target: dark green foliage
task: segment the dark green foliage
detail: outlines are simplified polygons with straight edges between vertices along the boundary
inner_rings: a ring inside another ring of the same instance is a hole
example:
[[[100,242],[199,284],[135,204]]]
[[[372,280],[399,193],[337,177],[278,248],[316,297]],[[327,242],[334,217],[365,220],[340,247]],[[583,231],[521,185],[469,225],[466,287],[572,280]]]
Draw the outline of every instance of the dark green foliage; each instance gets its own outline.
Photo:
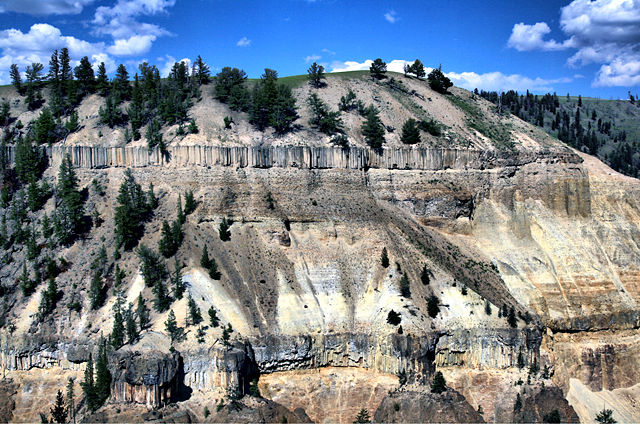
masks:
[[[51,144],[57,141],[59,137],[53,115],[48,107],[44,107],[39,116],[32,125],[33,135],[35,142],[41,144]]]
[[[196,325],[203,321],[202,316],[199,308],[190,294],[188,294],[187,303],[188,301],[188,306],[187,323],[191,325]]]
[[[46,167],[46,159],[44,151],[40,147],[33,145],[31,137],[28,136],[23,138],[19,138],[15,148],[15,170],[20,181],[24,184],[39,180]]]
[[[222,337],[223,346],[228,347],[230,346],[230,338],[233,331],[230,322],[227,327],[223,328]]]
[[[438,371],[435,374],[431,384],[431,392],[439,394],[445,391],[446,391],[447,387],[446,386],[446,382],[442,372]]]
[[[326,78],[325,75],[325,71],[323,66],[319,65],[315,62],[314,62],[307,71],[308,75],[309,83],[312,87],[316,88],[320,88],[327,84],[322,81]]]
[[[114,285],[114,289],[116,292],[116,301],[113,307],[113,323],[112,332],[110,336],[109,341],[112,347],[117,350],[124,344],[126,331],[125,326],[124,302],[122,291]]]
[[[420,278],[423,285],[429,285],[430,281],[431,272],[427,265],[424,265],[422,270],[421,273]]]
[[[199,133],[199,129],[195,121],[195,119],[191,119],[189,122],[189,124],[187,129],[188,133],[192,134],[196,134]]]
[[[346,95],[341,97],[339,104],[339,110],[341,111],[348,112],[357,108],[356,95],[350,88]]]
[[[378,58],[373,61],[369,69],[371,76],[373,80],[386,78],[387,65],[382,59]]]
[[[118,106],[118,100],[112,93],[106,97],[104,107],[101,106],[98,111],[100,120],[101,123],[106,125],[110,128],[113,128],[122,124],[126,122],[125,116]]]
[[[20,95],[24,94],[24,88],[22,84],[22,80],[20,72],[18,67],[17,64],[11,64],[10,69],[10,75],[12,82],[12,84]]]
[[[174,312],[170,310],[167,320],[165,323],[165,329],[167,333],[170,337],[172,342],[180,342],[184,337],[184,328],[178,326]]]
[[[211,306],[208,311],[209,318],[210,324],[212,328],[218,327],[219,323],[219,319],[217,315],[217,312],[213,306]]]
[[[96,87],[96,91],[103,97],[107,95],[109,88],[109,83],[104,62],[101,62],[98,67],[98,73],[96,77],[96,81],[95,85]]]
[[[68,120],[64,125],[64,126],[68,133],[72,133],[78,130],[79,128],[78,114],[76,110],[75,110],[71,112],[71,113]]]
[[[171,226],[165,219],[163,222],[161,233],[162,235],[158,247],[159,252],[166,258],[173,256],[178,250],[182,242],[183,234],[179,221],[174,221]]]
[[[440,312],[439,302],[440,304],[440,302],[437,296],[433,295],[432,295],[428,298],[427,307],[428,313],[431,318],[435,318]]]
[[[121,185],[119,191],[115,215],[115,230],[117,245],[122,246],[127,250],[134,247],[143,233],[143,224],[149,214],[149,208],[147,204],[147,199],[140,186],[135,180],[131,172],[128,168],[125,172],[125,179]]]
[[[201,258],[200,263],[203,268],[207,269],[210,277],[215,280],[220,280],[221,275],[218,269],[218,266],[214,258],[210,258],[208,253],[208,249],[205,244]]]
[[[206,406],[205,406],[203,411],[203,415],[205,419],[209,417],[210,413],[209,408]]]
[[[317,129],[322,133],[329,135],[333,135],[344,132],[343,123],[339,111],[330,111],[327,105],[320,99],[316,93],[312,93],[307,100],[311,114],[309,121],[310,126]]]
[[[381,258],[381,264],[383,268],[387,268],[389,265],[390,264],[388,256],[386,247],[384,247],[382,251]]]
[[[492,311],[490,302],[487,300],[485,300],[485,304],[484,306],[485,312],[489,317],[492,313]]]
[[[75,379],[70,377],[69,376],[66,391],[67,411],[71,420],[75,423],[75,392],[74,385]]]
[[[234,86],[231,90],[229,95],[228,102],[227,102],[231,110],[236,111],[245,112],[249,111],[251,104],[251,94],[244,84],[240,84]]]
[[[98,404],[101,405],[107,400],[110,394],[110,386],[112,377],[108,368],[107,350],[106,339],[100,337],[99,348],[95,366],[96,370],[95,386]]]
[[[224,103],[228,102],[233,88],[237,86],[242,86],[247,78],[246,73],[238,68],[225,67],[216,75],[215,80],[216,83],[214,92],[217,99]]]
[[[95,270],[90,284],[89,293],[90,308],[93,310],[99,309],[103,304],[106,296],[105,292],[106,292],[102,282],[102,275],[99,270]]]
[[[90,411],[95,411],[99,406],[97,402],[97,397],[94,378],[94,372],[92,354],[90,351],[84,374],[84,379],[81,383],[87,406]]]
[[[418,127],[419,129],[428,133],[434,136],[440,136],[442,133],[441,127],[438,123],[438,122],[432,119],[428,119],[430,120],[422,120],[418,123]]]
[[[208,65],[204,61],[199,54],[194,63],[192,77],[196,80],[198,84],[202,85],[204,84],[208,84],[211,78],[210,75],[210,69]]]
[[[405,271],[402,276],[400,280],[400,291],[401,295],[405,298],[411,298],[410,281]]]
[[[94,72],[91,64],[87,56],[81,58],[78,66],[74,70],[75,77],[78,84],[78,88],[80,96],[83,96],[87,94],[92,93],[95,89],[95,84],[96,84]]]
[[[182,204],[182,200],[181,195],[178,196],[177,205],[177,220],[180,225],[184,224],[186,221],[186,216],[183,210]]]
[[[147,286],[152,287],[159,284],[162,284],[167,277],[168,273],[165,264],[157,253],[143,244],[140,244],[136,251],[136,253],[141,263],[140,270]]]
[[[219,226],[218,232],[220,238],[223,242],[228,241],[230,240],[231,232],[230,234],[229,227],[230,225],[228,221],[224,216]]]
[[[408,73],[412,73],[413,74],[419,79],[423,78],[426,74],[423,63],[418,59],[416,59],[413,64],[409,66]]]
[[[147,328],[150,320],[149,315],[149,310],[146,306],[145,301],[141,293],[137,300],[136,315],[138,319],[140,331],[141,331]]]
[[[58,289],[57,285],[53,276],[51,276],[47,287],[45,291],[43,291],[40,304],[38,311],[38,317],[39,321],[43,321],[45,317],[46,317],[55,310],[56,305],[58,297]]]
[[[52,419],[52,424],[54,420],[55,423],[62,424],[66,423],[67,419],[67,410],[65,406],[64,396],[61,390],[57,391],[56,399],[54,403],[54,406],[50,408]]]
[[[513,409],[514,413],[518,413],[521,411],[522,407],[522,399],[520,393],[518,393],[514,404],[514,408]]]
[[[20,277],[20,286],[24,296],[28,297],[34,292],[38,282],[31,280],[27,269],[26,262],[23,263],[22,273]]]
[[[523,354],[522,349],[520,349],[517,356],[517,365],[519,369],[520,369],[524,368],[525,364],[525,362]]]
[[[293,122],[298,118],[295,100],[289,87],[282,84],[277,84],[277,74],[276,70],[266,69],[260,80],[253,89],[252,98],[252,102],[250,110],[250,122],[256,126],[259,130],[263,131],[269,126],[273,127],[278,134],[283,134],[291,130]]]
[[[70,155],[67,153],[60,166],[58,175],[57,192],[59,204],[54,217],[54,227],[56,235],[61,243],[66,245],[72,242],[80,232],[81,222],[84,212],[82,196],[78,188],[78,181],[72,164]]]
[[[359,412],[354,421],[354,423],[358,424],[367,423],[371,423],[371,419],[369,413],[367,409],[363,408]]]
[[[146,131],[145,136],[147,140],[147,144],[149,151],[150,151],[157,147],[162,151],[166,150],[162,135],[160,132],[160,124],[157,118],[153,118],[153,120],[149,124]]]
[[[185,286],[182,277],[181,269],[178,261],[176,257],[174,267],[174,271],[171,277],[171,284],[173,291],[174,299],[178,300],[182,299],[185,290]]]
[[[260,389],[259,391],[258,382],[258,378],[253,378],[255,379],[251,380],[249,389],[249,393],[251,396],[261,398]]]
[[[26,79],[27,83],[25,103],[27,104],[29,110],[36,110],[41,106],[44,100],[41,93],[41,88],[43,77],[42,72],[44,68],[44,65],[40,63],[33,63],[26,67]]]
[[[0,126],[4,126],[8,124],[10,119],[10,104],[8,101],[4,100],[0,103]]]
[[[507,317],[507,323],[508,323],[510,327],[515,328],[517,327],[517,320],[514,309],[512,306],[509,310]]]
[[[556,409],[555,409],[550,412],[544,415],[543,420],[544,423],[549,423],[554,424],[561,423],[560,412]]]
[[[613,411],[610,409],[603,408],[602,410],[598,412],[595,418],[595,421],[602,424],[613,424],[618,422],[613,418]]]
[[[129,100],[131,95],[131,89],[129,81],[129,75],[126,67],[121,63],[116,70],[116,74],[113,80],[111,93],[112,93],[115,104],[118,104],[125,100]]]
[[[401,315],[393,310],[390,310],[387,317],[387,323],[392,324],[390,325],[396,326],[400,324],[401,322]]]
[[[448,89],[454,85],[449,78],[445,76],[441,69],[441,64],[437,69],[433,69],[429,74],[427,78],[430,86],[433,90],[437,92],[442,94],[446,94]]]
[[[365,120],[361,127],[362,133],[368,145],[377,151],[381,151],[383,145],[385,140],[384,136],[385,132],[385,128],[380,119],[378,109],[371,105],[366,110]]]
[[[188,215],[194,212],[197,206],[197,204],[194,198],[193,192],[190,190],[185,193],[185,198],[184,215]]]
[[[43,180],[40,185],[35,181],[31,181],[27,189],[27,204],[30,210],[36,212],[40,210],[44,205],[47,200],[51,195],[51,191],[50,187],[47,182]]]
[[[133,305],[130,303],[127,309],[124,314],[125,326],[128,342],[131,344],[137,341],[139,337],[139,333],[138,326],[136,322],[136,316],[133,311]]]
[[[401,141],[406,144],[416,144],[421,142],[420,131],[416,120],[410,117],[404,124],[402,128],[402,132]]]
[[[148,208],[149,212],[157,208],[159,204],[159,202],[155,194],[153,182],[149,182],[149,187],[146,193],[146,204]]]

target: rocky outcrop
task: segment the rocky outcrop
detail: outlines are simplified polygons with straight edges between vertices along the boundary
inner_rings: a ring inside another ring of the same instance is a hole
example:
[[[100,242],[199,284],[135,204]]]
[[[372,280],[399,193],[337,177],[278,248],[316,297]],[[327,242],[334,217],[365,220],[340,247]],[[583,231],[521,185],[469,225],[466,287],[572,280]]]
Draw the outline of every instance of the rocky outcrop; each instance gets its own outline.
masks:
[[[251,381],[258,373],[255,363],[251,346],[247,344],[236,343],[233,347],[228,348],[216,346],[206,350],[184,352],[184,384],[192,390],[204,390],[220,388],[241,394],[247,393]]]
[[[561,423],[581,423],[575,411],[569,404],[565,398],[560,388],[556,387],[543,387],[532,391],[528,391],[522,398],[522,407],[519,412],[515,413],[513,419],[513,423],[558,423],[557,420]]]
[[[386,397],[381,403],[373,417],[373,423],[484,423],[482,416],[471,406],[461,394],[454,390],[449,389],[441,394],[432,393],[425,391],[398,391]]]
[[[283,406],[273,401],[261,398],[251,397],[246,397],[239,401],[232,401],[226,405],[219,411],[215,412],[212,416],[205,420],[205,423],[313,423],[302,408],[295,409],[294,411],[290,411]]]
[[[284,168],[325,169],[330,168],[363,169],[373,168],[392,169],[439,170],[452,169],[488,169],[507,166],[518,166],[534,162],[543,161],[547,163],[580,163],[581,159],[570,151],[557,150],[510,152],[483,150],[439,148],[385,148],[380,153],[372,149],[353,146],[346,148],[337,147],[281,146],[252,147],[242,146],[172,145],[163,153],[158,149],[150,150],[144,146],[103,147],[99,146],[72,146],[57,145],[46,148],[47,154],[53,163],[60,161],[68,153],[76,167],[87,168],[164,166],[169,167],[213,166],[267,168]],[[14,157],[14,146],[7,146],[7,155],[11,161]]]

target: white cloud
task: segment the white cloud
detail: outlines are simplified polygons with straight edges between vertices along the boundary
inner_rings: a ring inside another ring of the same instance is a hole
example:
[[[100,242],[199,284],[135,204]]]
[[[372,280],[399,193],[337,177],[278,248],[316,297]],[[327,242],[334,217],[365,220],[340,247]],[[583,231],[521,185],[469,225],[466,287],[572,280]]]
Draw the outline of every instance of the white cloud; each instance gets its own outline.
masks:
[[[316,62],[322,58],[322,57],[318,55],[313,54],[308,56],[305,59],[305,63]]]
[[[76,61],[83,56],[87,56],[93,60],[99,58],[107,64],[113,62],[105,53],[105,43],[92,43],[69,36],[63,36],[59,29],[49,24],[33,24],[27,33],[14,29],[0,30],[0,83],[9,83],[8,69],[11,63],[17,64],[22,70],[33,62],[40,62],[46,66],[53,51],[64,47],[68,47],[71,58]]]
[[[361,63],[354,61],[344,61],[346,62],[334,61],[331,65],[331,72],[343,72],[348,71],[369,70],[369,69],[373,62],[370,58]],[[403,73],[405,64],[412,64],[414,61],[400,60],[393,60],[387,63],[387,71]],[[432,68],[426,68],[430,71]]]
[[[396,23],[400,18],[398,17],[396,12],[393,10],[390,11],[384,14],[384,16],[385,20],[392,24]]]
[[[54,15],[77,14],[81,13],[84,7],[94,2],[96,0],[0,0],[0,13],[9,12],[15,12],[38,16],[49,15]]]
[[[251,42],[251,40],[246,37],[242,37],[236,44],[237,46],[242,47],[246,47],[250,46]]]
[[[151,47],[156,38],[154,35],[135,35],[127,39],[121,39],[115,40],[113,45],[108,48],[107,51],[112,54],[118,56],[137,56],[146,53]]]
[[[552,80],[539,78],[531,78],[517,74],[506,75],[500,72],[493,72],[481,74],[473,72],[464,72],[460,73],[450,72],[445,75],[451,79],[454,85],[470,90],[477,88],[489,91],[502,91],[511,90],[524,91],[528,90],[533,91],[553,91],[553,84],[564,83],[568,83],[572,79],[565,78]]]
[[[576,49],[575,53],[566,61],[569,66],[577,67],[593,63],[602,64],[593,82],[593,86],[626,86],[639,84],[640,70],[637,66],[638,57],[640,57],[640,0],[575,0],[561,9],[560,27],[566,37],[565,41],[544,40],[544,36],[550,32],[549,26],[544,22],[533,25],[518,24],[514,25],[508,45],[521,51],[532,50],[547,50]]]
[[[547,24],[543,22],[540,22],[533,25],[529,25],[522,23],[515,24],[512,30],[512,33],[508,41],[508,46],[514,48],[519,51],[540,50],[558,50],[565,49],[567,46],[563,43],[559,43],[554,40],[543,40],[544,36],[551,32],[551,30]]]
[[[330,55],[334,55],[337,53],[326,48],[324,48],[320,51],[323,53]]]

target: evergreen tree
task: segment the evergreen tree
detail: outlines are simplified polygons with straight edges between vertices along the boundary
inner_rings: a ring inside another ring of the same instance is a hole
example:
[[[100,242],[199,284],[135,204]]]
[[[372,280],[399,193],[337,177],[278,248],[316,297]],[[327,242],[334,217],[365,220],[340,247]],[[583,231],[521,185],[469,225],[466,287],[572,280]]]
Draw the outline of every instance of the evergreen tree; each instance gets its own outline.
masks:
[[[180,225],[184,224],[186,221],[186,216],[183,210],[182,203],[182,199],[180,194],[179,194],[177,202],[177,220]]]
[[[104,97],[108,95],[109,89],[109,82],[106,70],[105,62],[101,62],[98,67],[98,74],[96,78],[96,90],[100,95]]]
[[[138,328],[136,321],[136,317],[133,311],[133,305],[130,303],[125,313],[125,325],[127,337],[129,344],[133,344],[137,341],[139,337],[139,333]]]
[[[514,404],[514,408],[513,409],[514,413],[518,413],[521,411],[522,405],[522,401],[520,393],[518,393]]]
[[[174,238],[173,232],[171,226],[168,221],[164,220],[162,225],[161,236],[158,247],[158,251],[166,258],[173,256],[178,251],[178,246]]]
[[[595,418],[595,422],[602,424],[614,424],[618,422],[613,418],[613,411],[610,409],[603,408],[602,410],[598,412]]]
[[[448,88],[452,87],[453,85],[449,78],[445,76],[441,69],[441,64],[438,69],[433,69],[429,74],[427,78],[430,86],[433,90],[439,93],[443,94],[447,93]]]
[[[67,411],[71,420],[72,420],[74,424],[76,420],[75,391],[74,385],[75,379],[69,376],[66,390]]]
[[[430,277],[431,273],[427,265],[424,265],[422,270],[420,278],[423,285],[429,285],[430,281]]]
[[[152,287],[166,279],[168,273],[165,265],[159,255],[145,245],[141,243],[136,252],[136,253],[141,263],[140,270],[147,286]]]
[[[439,304],[440,302],[437,296],[433,295],[432,295],[428,298],[427,307],[428,313],[431,318],[435,318],[439,313],[440,311]]]
[[[137,74],[136,73],[132,91],[132,101],[127,111],[131,127],[131,136],[133,140],[139,140],[141,136],[139,131],[146,121],[145,110],[144,93]]]
[[[363,408],[359,412],[354,421],[355,424],[358,424],[371,423],[371,419],[369,413],[367,409]]]
[[[146,204],[148,208],[149,212],[157,208],[159,204],[159,202],[155,194],[153,182],[149,182],[149,187],[146,194]]]
[[[362,133],[368,145],[378,152],[381,151],[385,138],[384,139],[385,129],[379,116],[379,111],[373,106],[369,106],[366,111],[365,120],[361,127]]]
[[[108,367],[107,350],[106,341],[102,336],[99,343],[98,355],[96,361],[96,372],[95,387],[98,405],[102,405],[108,398],[110,394],[111,375]]]
[[[211,327],[215,328],[219,326],[219,319],[217,315],[217,312],[213,306],[211,306],[208,311],[209,318]]]
[[[202,322],[202,316],[199,308],[189,292],[187,300],[188,302],[188,309],[187,322],[191,325],[196,325]]]
[[[376,58],[369,68],[371,77],[375,80],[378,79],[382,79],[386,77],[387,68],[387,64],[379,58]]]
[[[125,324],[123,308],[124,301],[122,292],[119,288],[115,290],[117,291],[116,300],[113,307],[113,325],[112,332],[110,336],[110,343],[112,347],[116,350],[120,348],[124,344],[125,336]]]
[[[492,313],[492,311],[490,302],[487,300],[485,300],[485,312],[489,317]]]
[[[327,105],[320,99],[316,93],[312,93],[307,100],[311,114],[311,117],[309,121],[310,126],[317,129],[324,134],[331,135],[344,132],[343,123],[339,111],[330,111]]]
[[[188,130],[189,133],[191,134],[195,134],[199,133],[199,129],[197,125],[196,124],[195,119],[191,119],[189,123]]]
[[[13,86],[15,87],[17,91],[20,95],[24,94],[24,88],[22,84],[22,81],[20,72],[17,64],[11,64],[10,69],[10,75],[12,82]]]
[[[438,394],[442,393],[442,392],[446,391],[446,381],[442,373],[443,372],[437,371],[435,374],[431,384],[431,392]]]
[[[98,111],[100,119],[100,123],[107,125],[109,128],[113,128],[124,123],[125,123],[125,117],[118,105],[118,100],[115,94],[110,94],[106,96],[105,101],[104,107],[101,106]]]
[[[509,310],[507,317],[507,321],[510,327],[515,328],[517,327],[517,321],[514,309],[512,306]]]
[[[307,71],[308,73],[309,84],[315,88],[321,88],[326,84],[322,80],[326,78],[325,75],[325,71],[323,66],[319,65],[315,62],[314,62]]]
[[[98,402],[98,398],[94,378],[94,368],[93,364],[92,353],[90,352],[84,374],[84,379],[81,385],[84,394],[88,409],[93,412],[99,407],[100,403]]]
[[[204,84],[208,84],[210,80],[210,69],[208,65],[204,61],[199,54],[194,63],[194,67],[195,71],[192,77],[196,80],[198,84],[202,85]]]
[[[392,324],[390,325],[396,326],[400,324],[401,322],[401,315],[393,310],[390,310],[387,317],[387,323]]]
[[[91,64],[87,56],[81,58],[78,66],[76,67],[74,71],[76,79],[78,82],[81,96],[83,96],[93,92],[95,89],[95,84],[96,84],[94,72]]]
[[[57,136],[56,125],[52,113],[48,107],[44,107],[38,117],[34,122],[33,127],[33,136],[36,142],[40,144],[51,144],[57,141],[58,135]]]
[[[68,121],[66,122],[64,126],[68,133],[72,133],[78,130],[79,128],[78,114],[76,110],[73,110],[70,115]]]
[[[38,315],[39,321],[43,321],[45,317],[52,313],[55,309],[58,296],[58,288],[54,277],[50,276],[48,285],[46,289],[42,294],[41,301],[38,311]]]
[[[125,178],[119,189],[115,217],[115,230],[117,245],[122,246],[127,250],[134,247],[143,233],[143,224],[148,215],[148,209],[146,197],[140,186],[136,181],[131,171],[128,168],[125,172]]]
[[[219,226],[219,236],[221,240],[221,241],[225,242],[230,240],[230,235],[229,226],[230,226],[226,218],[227,217],[223,217]]]
[[[404,124],[402,128],[402,132],[401,141],[406,144],[416,144],[421,142],[420,133],[416,120],[410,117]]]
[[[40,147],[33,145],[31,137],[28,136],[23,138],[19,138],[15,147],[15,170],[18,177],[22,183],[27,184],[30,182],[39,180],[46,167],[46,160],[44,152]]]
[[[43,101],[42,95],[40,90],[43,77],[42,74],[44,67],[41,63],[33,63],[26,67],[26,75],[27,85],[25,102],[27,105],[29,110],[34,110],[39,108]]]
[[[126,68],[123,64],[120,64],[116,70],[116,74],[112,83],[113,87],[114,100],[116,104],[118,104],[123,101],[130,99],[131,91],[128,72]]]
[[[174,271],[172,275],[171,280],[173,290],[174,298],[178,300],[182,299],[185,289],[185,285],[182,279],[182,275],[180,266],[177,258],[175,258]]]
[[[383,268],[386,268],[390,265],[389,260],[386,248],[385,246],[382,251],[381,258],[381,264]]]
[[[99,270],[95,270],[92,278],[89,290],[89,294],[90,306],[92,310],[97,310],[103,305],[105,296],[105,292],[104,287],[102,281],[102,275]]]
[[[411,298],[410,282],[406,273],[403,273],[402,277],[400,281],[400,289],[401,295],[405,298]]]
[[[67,417],[67,410],[65,406],[64,396],[61,390],[57,391],[56,399],[54,405],[50,410],[53,419],[52,422],[55,421],[55,423],[62,424],[66,423]]]
[[[141,293],[138,298],[137,301],[136,315],[138,319],[140,331],[141,331],[147,328],[150,320],[149,315],[149,310],[146,306],[145,301]]]
[[[224,67],[215,77],[216,84],[214,92],[217,99],[224,103],[228,102],[231,92],[234,87],[243,85],[247,78],[246,73],[238,68]]]
[[[31,280],[27,268],[26,262],[23,262],[22,274],[19,279],[22,292],[25,297],[29,297],[34,291],[36,287],[38,282]]]
[[[231,90],[229,95],[228,102],[227,102],[231,110],[245,112],[249,111],[251,104],[251,94],[247,88],[244,84],[240,84],[234,86]]]
[[[84,211],[82,196],[78,188],[78,181],[72,164],[70,155],[67,153],[60,166],[58,175],[57,192],[60,204],[56,212],[56,218],[57,226],[53,223],[56,230],[56,235],[62,244],[68,244],[72,242],[79,233],[82,222],[82,218]]]
[[[147,140],[147,145],[150,152],[157,147],[163,152],[165,149],[165,147],[162,134],[160,132],[160,124],[157,118],[153,118],[149,124],[146,131],[145,136]]]
[[[256,126],[261,132],[269,126],[273,127],[278,134],[283,134],[290,130],[293,123],[298,117],[295,103],[295,99],[292,94],[291,89],[287,86],[277,83],[277,71],[267,68],[258,83],[253,89],[251,106],[250,111],[250,122]]]
[[[197,204],[194,198],[193,192],[190,190],[185,193],[185,200],[184,215],[188,215],[194,212],[196,208]]]
[[[423,63],[418,59],[417,58],[411,66],[411,72],[419,79],[423,78],[426,74]]]
[[[165,323],[165,329],[167,333],[170,337],[172,343],[179,342],[183,339],[184,335],[184,330],[182,327],[178,327],[175,315],[173,311],[174,310],[170,310],[167,321]]]

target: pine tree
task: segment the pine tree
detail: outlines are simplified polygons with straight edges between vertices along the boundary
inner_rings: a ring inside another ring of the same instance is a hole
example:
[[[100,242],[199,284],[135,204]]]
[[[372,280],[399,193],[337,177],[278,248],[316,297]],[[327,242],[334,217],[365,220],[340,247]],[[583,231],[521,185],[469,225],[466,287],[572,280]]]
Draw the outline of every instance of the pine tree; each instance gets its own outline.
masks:
[[[430,86],[433,90],[442,94],[447,93],[448,88],[452,87],[453,85],[449,78],[445,76],[441,69],[441,64],[438,69],[433,69],[429,74],[427,78]]]
[[[63,394],[61,390],[57,391],[56,399],[54,405],[50,410],[52,417],[52,424],[54,420],[58,424],[66,423],[67,417],[67,410],[65,407],[65,403]]]
[[[369,106],[366,111],[365,120],[362,125],[361,128],[362,133],[368,145],[376,151],[381,151],[385,138],[384,139],[385,129],[379,116],[378,110],[373,106]]]
[[[81,384],[87,405],[88,409],[93,412],[98,408],[100,404],[98,401],[97,393],[94,378],[94,368],[93,364],[92,353],[90,352],[84,374],[84,379]]]
[[[375,80],[378,79],[382,79],[386,77],[387,68],[387,64],[379,58],[376,58],[369,68],[371,77]]]
[[[308,73],[309,84],[315,88],[321,88],[325,84],[322,80],[326,78],[325,75],[325,71],[323,66],[319,65],[315,62],[314,62],[307,71]]]
[[[227,217],[223,217],[219,226],[219,235],[220,239],[224,242],[230,240],[230,237],[229,224],[226,218]]]
[[[187,300],[188,302],[188,309],[187,322],[192,325],[196,325],[202,322],[202,316],[199,308],[189,292]]]
[[[140,270],[147,286],[152,287],[166,279],[168,273],[164,262],[157,253],[143,244],[140,244],[136,251],[136,253],[141,263],[140,266]]]
[[[45,317],[52,313],[55,309],[58,297],[58,288],[54,277],[50,276],[48,285],[46,289],[42,294],[41,301],[38,311],[38,315],[39,321],[43,321]]]
[[[488,316],[492,315],[492,311],[490,302],[487,300],[485,300],[485,312]]]
[[[204,84],[208,84],[211,78],[210,75],[210,69],[208,65],[204,61],[199,54],[194,63],[194,67],[195,71],[193,76],[196,80],[198,84],[202,85]]]
[[[119,288],[115,290],[117,291],[116,300],[113,307],[113,325],[112,332],[110,336],[109,341],[112,347],[116,350],[120,348],[124,344],[125,338],[125,322],[124,318],[123,307],[124,301],[122,292]]]
[[[64,126],[68,133],[72,133],[78,130],[79,127],[78,114],[76,110],[73,110],[70,115],[68,120],[65,124]]]
[[[194,212],[196,208],[197,205],[195,200],[194,199],[193,192],[190,190],[185,193],[185,200],[184,215],[188,215]]]
[[[433,295],[432,295],[428,298],[427,307],[428,313],[431,318],[435,318],[439,313],[440,311],[439,304],[440,302],[437,296]]]
[[[170,337],[172,342],[180,342],[183,338],[184,334],[184,330],[182,327],[178,327],[175,315],[173,311],[174,310],[170,310],[167,321],[165,323],[165,329],[167,333]]]
[[[381,264],[383,268],[385,268],[389,267],[389,263],[390,264],[386,248],[385,246],[382,251],[381,258]]]
[[[517,321],[514,309],[512,306],[509,310],[507,317],[507,321],[510,327],[515,328],[517,327]]]
[[[104,107],[102,106],[100,107],[98,112],[100,120],[100,123],[107,125],[109,128],[113,128],[122,124],[125,123],[125,117],[118,105],[118,100],[115,94],[110,94],[106,96],[105,101]]]
[[[57,141],[58,137],[56,129],[56,124],[53,115],[48,107],[44,107],[38,117],[33,124],[33,136],[36,142],[40,144],[51,144]]]
[[[174,298],[178,300],[182,299],[185,290],[185,286],[182,277],[181,269],[177,257],[175,260],[174,271],[172,275],[171,280],[173,290]]]
[[[242,86],[247,78],[246,73],[238,68],[224,67],[215,77],[216,84],[214,92],[217,99],[224,103],[228,102],[232,89],[237,86]]]
[[[161,233],[161,238],[158,247],[158,251],[166,258],[173,256],[177,252],[178,248],[175,240],[171,225],[164,219],[162,226]]]
[[[164,151],[164,146],[163,137],[160,131],[161,125],[157,118],[154,117],[151,121],[147,127],[147,130],[145,134],[145,138],[147,139],[147,145],[150,152],[157,147],[162,151]]]
[[[420,131],[417,125],[417,121],[413,118],[409,118],[404,124],[402,128],[402,132],[401,141],[406,144],[416,144],[421,142]]]
[[[595,418],[595,421],[601,424],[614,424],[618,422],[613,418],[613,411],[610,409],[603,408],[602,410],[598,412]]]
[[[363,408],[359,412],[354,421],[355,424],[358,424],[371,423],[371,420],[370,415],[367,409]]]
[[[125,178],[119,189],[116,210],[114,219],[115,223],[115,230],[117,245],[122,246],[127,250],[133,248],[143,233],[143,224],[149,214],[146,197],[140,186],[136,181],[131,171],[128,168],[125,172]]]
[[[410,282],[406,273],[407,272],[403,273],[402,277],[400,281],[400,289],[401,295],[405,298],[411,298]]]
[[[150,319],[149,316],[149,310],[146,306],[145,300],[142,296],[141,292],[137,300],[136,315],[138,319],[140,331],[142,331],[148,327]]]
[[[76,420],[75,401],[75,392],[74,385],[75,379],[69,376],[66,391],[67,411],[70,417],[74,424]]]
[[[72,164],[70,155],[66,154],[59,168],[57,188],[57,194],[61,204],[56,212],[58,223],[56,234],[61,243],[68,244],[72,242],[79,233],[80,227],[82,223],[81,219],[84,213],[84,209],[81,192],[78,189],[78,181]]]
[[[446,381],[441,371],[437,371],[435,375],[431,384],[431,392],[439,394],[445,391],[446,391]]]
[[[34,291],[37,285],[37,282],[31,280],[27,268],[26,262],[23,263],[22,273],[20,277],[20,286],[24,296],[29,297]]]
[[[418,59],[417,58],[411,66],[411,72],[419,79],[423,78],[426,74],[423,63]]]
[[[133,311],[133,305],[130,303],[125,313],[125,325],[128,343],[131,344],[135,343],[139,339],[139,334],[138,327],[136,321],[136,317]]]
[[[74,71],[76,79],[78,82],[81,96],[91,93],[95,90],[95,84],[96,84],[94,72],[91,64],[87,56],[81,58],[78,66],[76,67]]]
[[[146,194],[146,203],[148,207],[148,210],[152,211],[158,207],[159,203],[154,191],[154,186],[152,182],[149,182],[149,187]]]
[[[522,405],[522,401],[520,393],[518,393],[514,404],[514,408],[513,409],[514,413],[518,413],[521,411]]]
[[[12,82],[13,86],[15,87],[17,91],[20,95],[24,94],[24,88],[22,84],[22,81],[20,72],[17,64],[11,64],[10,69],[10,75]]]
[[[427,265],[424,265],[422,270],[420,278],[423,285],[429,285],[430,281],[430,277],[431,273]]]
[[[112,85],[113,85],[114,100],[117,105],[122,101],[130,99],[131,91],[128,72],[126,68],[123,64],[120,64],[117,69]]]
[[[96,78],[96,90],[100,95],[104,97],[108,95],[109,89],[109,83],[105,63],[101,62],[98,67],[98,74]]]
[[[92,278],[89,290],[89,294],[90,306],[92,310],[97,310],[102,306],[104,302],[105,294],[104,287],[102,283],[102,275],[99,270],[95,270]]]
[[[217,315],[217,312],[213,306],[211,306],[208,311],[209,318],[211,327],[215,328],[219,326],[219,319]]]
[[[111,375],[108,367],[107,350],[106,341],[102,336],[99,343],[99,348],[96,363],[96,372],[95,387],[98,405],[102,405],[107,400],[110,394]]]
[[[328,135],[333,135],[344,132],[343,122],[340,116],[340,111],[330,111],[327,105],[320,99],[316,93],[312,93],[307,100],[311,114],[311,117],[309,121],[310,126],[317,129],[321,132]]]
[[[199,129],[197,125],[196,124],[195,119],[191,119],[189,123],[188,130],[189,133],[191,134],[195,134],[199,133]]]

